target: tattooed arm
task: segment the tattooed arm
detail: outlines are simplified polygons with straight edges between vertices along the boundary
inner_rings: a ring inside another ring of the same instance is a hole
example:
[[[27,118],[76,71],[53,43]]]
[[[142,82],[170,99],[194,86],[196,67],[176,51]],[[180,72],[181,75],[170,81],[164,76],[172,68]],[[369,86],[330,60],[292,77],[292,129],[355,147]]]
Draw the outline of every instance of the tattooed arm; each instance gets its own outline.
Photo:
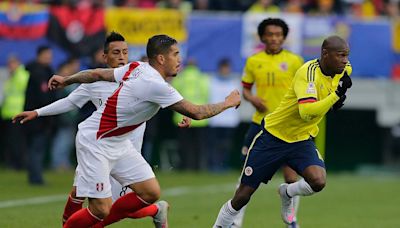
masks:
[[[59,89],[74,83],[92,83],[98,81],[114,81],[114,69],[90,69],[92,70],[87,70],[81,71],[75,74],[68,76],[65,77],[57,75],[51,76],[53,77],[49,79],[48,86],[51,90],[54,89]]]
[[[218,114],[229,108],[234,107],[238,107],[240,104],[240,95],[238,91],[234,90],[230,95],[226,97],[224,102],[214,104],[196,105],[184,99],[170,106],[170,110],[171,109],[185,116],[189,117],[193,119],[198,120],[209,118]]]

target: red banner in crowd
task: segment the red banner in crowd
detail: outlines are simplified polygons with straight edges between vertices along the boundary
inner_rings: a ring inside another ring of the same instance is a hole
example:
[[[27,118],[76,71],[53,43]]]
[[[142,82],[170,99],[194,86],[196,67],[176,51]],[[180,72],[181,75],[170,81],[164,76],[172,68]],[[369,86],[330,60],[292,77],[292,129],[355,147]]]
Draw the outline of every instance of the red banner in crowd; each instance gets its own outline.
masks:
[[[54,6],[50,8],[50,22],[48,35],[49,39],[55,42],[76,56],[87,56],[92,54],[98,49],[102,47],[105,38],[104,15],[104,10],[100,8],[75,8],[67,6]]]

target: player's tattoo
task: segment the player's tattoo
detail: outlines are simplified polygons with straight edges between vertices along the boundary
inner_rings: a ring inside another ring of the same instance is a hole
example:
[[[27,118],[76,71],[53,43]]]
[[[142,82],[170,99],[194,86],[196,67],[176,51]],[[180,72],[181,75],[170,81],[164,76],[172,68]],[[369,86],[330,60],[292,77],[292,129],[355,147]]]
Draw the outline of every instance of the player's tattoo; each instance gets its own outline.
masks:
[[[88,70],[84,70],[70,76],[66,77],[65,82],[66,85],[74,84],[75,83],[92,83],[98,81],[114,81],[114,69],[92,69]]]
[[[176,103],[169,107],[173,110],[183,115],[197,120],[209,118],[216,115],[220,113],[228,108],[226,104],[223,102],[218,103],[214,104],[198,105],[193,104],[185,100]]]

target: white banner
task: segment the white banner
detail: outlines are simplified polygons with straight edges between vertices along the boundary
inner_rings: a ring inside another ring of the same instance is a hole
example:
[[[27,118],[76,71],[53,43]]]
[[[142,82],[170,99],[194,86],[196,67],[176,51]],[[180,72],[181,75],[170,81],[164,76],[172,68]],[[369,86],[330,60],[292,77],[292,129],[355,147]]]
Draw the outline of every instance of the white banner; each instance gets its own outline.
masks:
[[[289,28],[289,32],[284,45],[285,48],[297,54],[301,54],[302,48],[302,36],[303,16],[299,14],[283,14],[261,13],[253,14],[255,13],[248,13],[243,16],[243,28],[242,36],[241,51],[242,57],[246,58],[251,55],[264,49],[264,44],[260,42],[257,30],[258,26],[264,19],[270,18],[280,18],[288,24]]]

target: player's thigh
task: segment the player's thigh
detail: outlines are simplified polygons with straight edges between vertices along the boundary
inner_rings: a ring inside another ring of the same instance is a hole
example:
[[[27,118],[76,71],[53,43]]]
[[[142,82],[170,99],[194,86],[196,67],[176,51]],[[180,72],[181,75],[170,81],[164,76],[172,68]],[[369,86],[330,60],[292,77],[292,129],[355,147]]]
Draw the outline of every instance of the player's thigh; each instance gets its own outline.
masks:
[[[322,157],[319,153],[316,147],[314,142],[310,139],[311,140],[307,140],[295,143],[290,144],[290,148],[287,148],[291,151],[287,159],[287,165],[293,169],[299,174],[303,176],[304,171],[309,167],[314,166],[320,170],[325,172],[325,164]]]
[[[99,152],[94,151],[95,149],[86,146],[80,143],[76,143],[77,154],[78,166],[75,179],[77,192],[77,197],[104,198],[111,197],[111,187],[109,179],[110,171],[110,161],[104,156]]]
[[[253,141],[256,135],[262,130],[261,126],[253,122],[252,122],[249,127],[248,131],[246,133],[243,144],[243,147],[249,148]]]
[[[141,182],[134,183],[128,186],[136,193],[136,194],[144,200],[149,203],[152,203],[156,201],[160,198],[161,192],[160,186],[156,178],[152,178]]]
[[[132,192],[131,188],[127,187],[129,186],[124,186],[119,183],[116,179],[111,176],[110,177],[111,188],[112,194],[112,201],[114,202],[119,198],[122,196],[126,195],[128,193]]]
[[[241,179],[241,183],[251,187],[257,189],[260,183],[268,183],[268,182],[276,172],[284,163],[285,154],[281,147],[285,145],[283,141],[278,139],[267,132],[263,131],[256,135],[254,142],[249,149],[243,169]]]
[[[149,164],[146,161],[140,153],[133,151],[134,152],[129,152],[125,154],[123,158],[116,161],[112,170],[111,171],[111,175],[123,186],[129,186],[133,184],[144,182],[150,180],[155,179],[155,175]],[[157,185],[159,189],[159,187],[157,181]]]

